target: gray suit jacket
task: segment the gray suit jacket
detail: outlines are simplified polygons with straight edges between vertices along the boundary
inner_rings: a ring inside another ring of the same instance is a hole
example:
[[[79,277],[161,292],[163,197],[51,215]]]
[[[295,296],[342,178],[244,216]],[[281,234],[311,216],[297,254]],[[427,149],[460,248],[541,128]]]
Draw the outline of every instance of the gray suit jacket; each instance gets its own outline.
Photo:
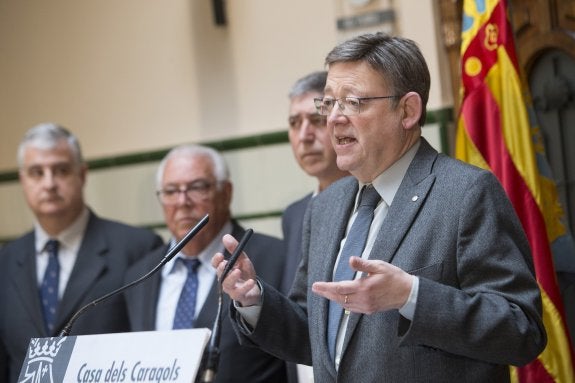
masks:
[[[541,316],[541,300],[533,269],[528,243],[513,209],[499,183],[492,174],[437,153],[424,139],[406,174],[377,236],[370,258],[388,262],[418,276],[420,281],[416,310],[411,322],[394,310],[367,315],[352,314],[348,325],[340,367],[337,373],[327,350],[326,337],[328,302],[310,291],[314,281],[329,281],[358,187],[356,180],[347,178],[335,183],[312,201],[304,222],[303,257],[289,300],[264,284],[263,306],[257,328],[252,332],[241,326],[237,312],[232,312],[241,341],[256,343],[275,355],[297,362],[313,362],[315,382],[505,382],[509,380],[508,364],[521,365],[533,360],[545,346],[546,338]]]
[[[245,347],[240,345],[230,322],[228,309],[229,305],[229,297],[224,294],[220,347],[220,361],[215,383],[249,382],[254,383],[260,382],[281,383],[286,381],[285,365],[282,361],[254,347]],[[161,282],[161,273],[157,273],[145,281],[126,292],[130,322],[133,331],[150,331],[155,329],[156,315],[156,308]],[[277,288],[280,284],[284,260],[284,250],[282,241],[272,237],[260,234],[254,233],[246,246],[246,251],[254,255],[251,259],[259,273],[265,277],[271,285]],[[214,278],[214,283],[204,304],[195,321],[195,327],[212,329],[217,310],[218,294],[218,287]],[[162,247],[151,253],[130,268],[125,278],[130,282],[140,277],[157,265],[167,252],[167,247]],[[234,222],[232,235],[239,240],[244,234],[244,229]]]
[[[9,371],[9,381],[15,382],[20,372],[30,338],[56,336],[75,312],[88,303],[122,286],[126,269],[132,263],[146,253],[162,244],[161,238],[150,231],[99,218],[91,212],[90,217],[82,243],[78,252],[77,259],[58,309],[54,334],[47,334],[44,325],[36,274],[35,247],[35,234],[30,232],[0,249],[0,337],[5,349],[0,355],[6,354],[4,360],[0,360],[0,365]],[[124,296],[118,295],[103,303],[86,311],[76,322],[69,335],[80,335],[129,331],[129,326]]]

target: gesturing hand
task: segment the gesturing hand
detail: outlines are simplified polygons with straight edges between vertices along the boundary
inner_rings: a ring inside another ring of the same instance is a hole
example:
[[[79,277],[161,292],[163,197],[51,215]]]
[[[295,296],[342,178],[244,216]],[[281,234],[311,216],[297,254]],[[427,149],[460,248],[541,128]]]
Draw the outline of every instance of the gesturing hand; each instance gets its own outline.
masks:
[[[260,302],[261,292],[256,282],[256,272],[251,262],[245,252],[242,252],[238,260],[223,282],[222,285],[223,291],[228,294],[230,298],[238,302],[243,306],[251,306]],[[222,253],[216,253],[213,257],[211,262],[213,267],[216,268],[218,279],[220,278],[227,263]],[[232,235],[225,235],[222,239],[224,246],[228,252],[233,253],[239,242]]]
[[[355,256],[350,258],[350,267],[358,272],[363,272],[363,277],[357,279],[337,282],[315,282],[312,287],[312,292],[341,304],[346,310],[359,313],[370,314],[377,312],[401,308],[406,302],[409,296],[414,277],[401,269],[386,262],[378,260],[365,260]]]

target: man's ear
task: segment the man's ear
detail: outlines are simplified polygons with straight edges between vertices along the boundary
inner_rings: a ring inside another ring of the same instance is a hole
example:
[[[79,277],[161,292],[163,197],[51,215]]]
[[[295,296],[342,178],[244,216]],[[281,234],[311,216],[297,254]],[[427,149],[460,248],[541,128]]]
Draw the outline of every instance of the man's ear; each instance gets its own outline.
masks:
[[[227,206],[231,206],[231,204],[233,196],[233,184],[229,181],[224,181],[224,184],[222,185],[225,196],[224,198],[227,205]]]
[[[83,185],[85,185],[88,171],[88,166],[86,163],[82,163],[80,166],[80,177]]]
[[[402,124],[405,129],[409,130],[416,126],[419,126],[419,120],[421,116],[422,112],[422,103],[421,98],[419,94],[415,92],[409,92],[404,95],[400,101],[400,105],[402,109]]]

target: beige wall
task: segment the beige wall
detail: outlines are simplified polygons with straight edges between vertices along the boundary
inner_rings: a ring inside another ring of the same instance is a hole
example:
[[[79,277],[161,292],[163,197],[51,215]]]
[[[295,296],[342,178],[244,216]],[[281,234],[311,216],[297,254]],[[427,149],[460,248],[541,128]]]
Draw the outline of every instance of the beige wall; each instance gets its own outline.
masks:
[[[245,0],[227,1],[229,24],[226,28],[216,27],[212,21],[211,4],[209,0],[110,0],[88,1],[64,0],[37,1],[29,0],[1,0],[0,5],[0,126],[0,170],[15,168],[14,149],[25,130],[41,121],[55,121],[63,124],[79,134],[87,158],[172,146],[177,143],[242,135],[286,128],[286,93],[293,79],[309,71],[322,68],[322,58],[336,40],[331,0],[292,0],[285,2],[262,0]]]
[[[107,0],[89,1],[65,0],[0,0],[0,172],[16,169],[15,149],[24,132],[36,123],[52,120],[68,127],[79,136],[87,159],[142,151],[164,149],[183,142],[205,142],[287,129],[287,92],[295,79],[311,71],[323,68],[323,58],[335,43],[362,30],[343,32],[336,29],[336,18],[371,9],[393,7],[397,21],[383,28],[418,41],[429,63],[433,79],[429,107],[435,109],[451,105],[448,86],[442,85],[443,53],[438,42],[433,0],[374,0],[364,9],[352,8],[346,0],[227,0],[228,26],[214,26],[210,0]],[[288,144],[265,148],[227,153],[235,183],[234,213],[249,214],[283,209],[288,203],[312,190],[314,183],[295,166]],[[88,203],[101,215],[135,224],[159,223],[162,218],[153,195],[153,174],[156,163],[91,172],[86,192]],[[30,226],[31,220],[16,182],[0,184],[0,238],[16,236]],[[249,224],[271,234],[279,234],[279,219],[266,219]],[[437,126],[430,126],[423,131],[439,148]]]

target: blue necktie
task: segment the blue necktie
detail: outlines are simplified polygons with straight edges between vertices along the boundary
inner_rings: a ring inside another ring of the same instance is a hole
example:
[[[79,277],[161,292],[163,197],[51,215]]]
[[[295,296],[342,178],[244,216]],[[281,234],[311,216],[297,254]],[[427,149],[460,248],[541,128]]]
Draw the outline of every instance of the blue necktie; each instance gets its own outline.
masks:
[[[347,236],[334,276],[333,281],[350,280],[354,278],[355,271],[349,267],[349,259],[352,255],[361,257],[365,246],[370,226],[374,216],[374,210],[381,198],[378,193],[372,185],[368,185],[364,187],[361,195],[356,218]],[[334,361],[335,355],[336,340],[343,312],[342,306],[333,301],[329,301],[328,333],[327,333],[329,353]]]
[[[40,294],[43,312],[45,327],[49,336],[53,333],[58,303],[59,274],[60,268],[58,257],[59,242],[55,240],[49,240],[46,244],[45,249],[49,257],[48,263],[40,289]]]
[[[173,324],[173,329],[184,329],[193,328],[198,283],[197,270],[200,265],[200,261],[197,259],[190,259],[178,258],[177,260],[185,265],[187,269],[187,278],[181,291],[177,306]]]

